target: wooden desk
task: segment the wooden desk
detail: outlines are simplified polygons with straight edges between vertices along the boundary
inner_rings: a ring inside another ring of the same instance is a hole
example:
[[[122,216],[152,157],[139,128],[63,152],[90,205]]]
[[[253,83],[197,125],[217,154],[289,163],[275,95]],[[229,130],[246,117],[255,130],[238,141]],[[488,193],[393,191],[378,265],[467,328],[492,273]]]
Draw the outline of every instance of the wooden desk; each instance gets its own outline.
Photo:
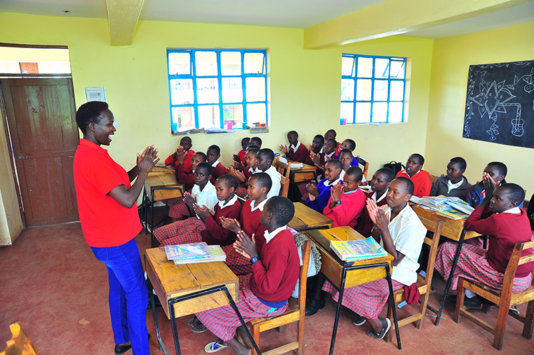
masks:
[[[313,165],[303,164],[303,167],[299,169],[290,169],[290,182],[295,183],[304,182],[312,180],[316,178],[316,172],[317,168]],[[299,164],[301,164],[299,162],[291,161],[288,163]]]
[[[300,202],[294,203],[295,209],[295,213],[294,217],[288,224],[288,226],[298,231],[301,231],[313,229],[317,229],[332,228],[333,220],[320,213]]]
[[[145,251],[145,266],[148,278],[152,287],[161,303],[164,311],[172,326],[176,353],[181,354],[175,318],[196,313],[207,310],[221,307],[230,304],[241,320],[242,324],[246,328],[233,299],[238,299],[239,291],[239,284],[238,277],[228,268],[224,262],[217,262],[177,265],[167,259],[164,248],[152,248]],[[150,294],[157,337],[161,350],[168,354],[161,338],[157,317],[153,293],[150,289]]]
[[[145,182],[145,191],[147,191],[147,197],[153,202],[174,198],[182,197],[184,190],[183,185],[179,184],[176,178],[175,172],[174,170],[158,168],[159,170],[150,172]]]
[[[351,287],[381,279],[386,277],[389,287],[390,295],[393,295],[393,290],[391,278],[391,263],[394,258],[389,254],[385,257],[353,262],[345,262],[338,258],[336,254],[332,252],[329,245],[331,240],[337,240],[334,235],[342,240],[352,240],[365,239],[362,235],[349,227],[336,227],[336,228],[306,231],[306,233],[315,243],[321,254],[322,264],[320,272],[339,290],[339,295],[335,319],[330,348],[330,355],[333,355],[342,301],[345,288]],[[398,348],[401,349],[401,343],[396,310],[393,297],[389,297],[392,305]]]

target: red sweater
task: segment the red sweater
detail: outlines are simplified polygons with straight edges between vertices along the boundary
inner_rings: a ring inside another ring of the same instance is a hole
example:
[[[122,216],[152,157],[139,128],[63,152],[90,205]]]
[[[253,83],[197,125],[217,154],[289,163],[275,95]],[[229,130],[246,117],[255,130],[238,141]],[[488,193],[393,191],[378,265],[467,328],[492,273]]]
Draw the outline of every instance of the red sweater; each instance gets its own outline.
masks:
[[[250,200],[246,200],[241,210],[240,225],[244,232],[251,238],[254,233],[258,251],[262,248],[265,242],[264,234],[266,230],[266,227],[260,224],[260,216],[262,212],[259,208],[254,211],[251,211],[251,206],[252,200],[248,199]]]
[[[211,174],[210,180],[214,185],[217,178],[225,174],[226,174],[226,169],[223,165],[223,164],[219,162],[213,169],[212,176]]]
[[[305,145],[301,143],[298,148],[294,153],[293,148],[290,147],[290,149],[288,153],[288,155],[291,160],[303,163],[306,163],[309,158],[309,152]]]
[[[208,244],[213,245],[217,244],[222,246],[234,243],[236,236],[234,233],[222,227],[220,223],[220,217],[233,218],[239,218],[241,209],[241,205],[239,201],[237,201],[232,205],[221,209],[221,207],[217,203],[214,208],[215,216],[208,216],[204,221],[206,228],[205,230],[201,232],[202,240]]]
[[[371,236],[371,231],[374,225],[371,219],[367,208],[364,208],[361,214],[355,229],[365,237]],[[376,203],[379,207],[388,204],[385,197]],[[375,192],[371,192],[366,195],[366,199],[371,199],[374,193]]]
[[[271,240],[263,246],[259,251],[259,261],[252,265],[252,276],[250,280],[250,289],[255,295],[263,300],[270,302],[281,302],[289,299],[294,289],[299,276],[300,268],[300,261],[297,248],[293,236],[290,231],[286,229],[281,231]]]
[[[196,153],[191,149],[187,151],[186,156],[184,160],[184,164],[185,171],[189,171],[188,172],[192,170],[191,165],[192,156]],[[172,166],[176,168],[178,166],[178,162],[174,157],[175,152],[174,154],[173,152],[165,161],[165,165],[168,166]]]
[[[424,170],[421,170],[417,173],[410,177],[405,170],[403,170],[397,173],[396,177],[404,177],[408,178],[413,182],[414,186],[414,193],[413,195],[418,197],[429,196],[432,187],[432,183],[428,172]]]
[[[186,171],[185,168],[185,164],[178,164],[176,168],[176,176],[179,183],[184,185],[184,189],[187,190],[191,190],[195,183],[194,180],[194,173],[191,169],[191,171]]]
[[[366,196],[359,187],[355,192],[347,193],[342,193],[340,200],[341,200],[341,204],[335,206],[331,209],[329,205],[331,201],[331,196],[322,213],[333,220],[333,227],[346,226],[354,227],[357,223],[360,216],[365,206]]]
[[[246,163],[246,152],[244,150],[240,150],[237,155],[238,155],[241,161],[241,164],[245,165]]]
[[[504,273],[514,248],[515,242],[526,242],[531,240],[531,231],[529,219],[524,209],[520,209],[522,214],[501,213],[493,214],[486,218],[481,218],[484,211],[482,207],[477,207],[467,219],[464,224],[465,228],[489,236],[489,244],[487,254],[487,258],[490,265],[499,272]],[[516,272],[516,277],[526,277],[534,268],[534,261],[523,265],[519,265]],[[528,255],[532,254],[532,250],[525,250],[522,255]]]

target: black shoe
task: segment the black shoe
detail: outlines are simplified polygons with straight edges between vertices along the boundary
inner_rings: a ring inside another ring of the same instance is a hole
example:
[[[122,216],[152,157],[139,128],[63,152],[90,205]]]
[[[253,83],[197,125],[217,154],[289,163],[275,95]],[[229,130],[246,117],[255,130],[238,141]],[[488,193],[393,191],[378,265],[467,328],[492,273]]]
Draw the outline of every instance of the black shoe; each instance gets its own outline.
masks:
[[[481,309],[482,305],[482,303],[479,297],[477,296],[473,296],[475,297],[469,298],[465,297],[464,304],[465,307],[470,310],[476,310]]]
[[[378,339],[383,339],[391,327],[391,321],[387,318],[385,319],[380,319],[380,320],[382,324],[382,329],[380,333],[376,333],[372,328],[370,329],[369,330],[367,334],[373,338]]]
[[[367,319],[357,314],[355,314],[355,317],[353,319],[353,324],[357,326],[361,326],[365,324]]]
[[[116,355],[122,354],[131,349],[131,345],[130,343],[127,343],[123,344],[116,344],[114,350]]]
[[[324,300],[320,300],[312,299],[306,306],[305,315],[308,316],[314,315],[318,310],[323,308],[325,304]]]

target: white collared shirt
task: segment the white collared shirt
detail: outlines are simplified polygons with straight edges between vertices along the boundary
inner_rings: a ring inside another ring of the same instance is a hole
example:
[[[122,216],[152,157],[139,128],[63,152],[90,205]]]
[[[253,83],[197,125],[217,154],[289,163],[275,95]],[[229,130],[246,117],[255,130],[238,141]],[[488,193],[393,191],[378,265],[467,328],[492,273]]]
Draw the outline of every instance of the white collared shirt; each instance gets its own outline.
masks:
[[[212,210],[218,202],[215,186],[208,181],[203,190],[201,191],[199,186],[195,184],[192,189],[191,194],[193,196],[196,198],[196,203],[200,206],[205,206],[209,209]]]
[[[521,214],[521,212],[520,208],[516,206],[517,207],[514,207],[510,209],[503,211],[502,213],[519,214]]]
[[[339,179],[342,181],[343,180],[346,173],[342,168],[342,171],[341,171]]]
[[[278,233],[286,229],[287,229],[287,225],[285,225],[276,229],[271,233],[270,233],[267,231],[264,232],[264,236],[266,241],[266,244],[270,242]]]
[[[238,199],[237,195],[233,195],[235,196],[229,201],[225,204],[225,201],[218,201],[218,204],[221,209],[223,209],[230,206],[234,205],[238,200]]]
[[[327,162],[332,159],[334,158],[332,158],[335,153],[335,151],[333,151],[333,152],[329,154],[325,154],[324,157],[325,162]]]
[[[251,212],[253,212],[258,209],[260,209],[260,211],[263,211],[265,205],[268,200],[267,197],[265,200],[260,203],[256,206],[255,204],[255,200],[252,201],[250,207],[251,205]]]
[[[386,190],[378,200],[377,199],[377,193],[375,192],[373,193],[372,198],[376,203],[380,202],[381,201],[385,198],[386,198],[386,196],[388,192],[388,187]]]
[[[217,160],[212,164],[212,168],[213,166],[214,168],[219,164],[219,160]]]
[[[340,173],[340,178],[337,178],[339,179],[332,181],[334,182],[331,182],[327,180],[324,183],[325,186],[328,187],[336,185],[336,184],[342,180],[341,175]],[[343,173],[344,173],[343,169],[342,172]]]
[[[451,190],[459,188],[462,184],[464,179],[462,176],[462,179],[457,183],[453,183],[449,180],[447,180],[448,192],[449,194],[451,191]]]
[[[296,152],[300,146],[301,145],[300,141],[298,141],[296,147],[295,145],[291,145],[291,149],[293,149],[293,152]]]
[[[271,178],[272,184],[271,188],[267,194],[267,199],[268,199],[273,196],[278,196],[280,192],[281,184],[281,176],[278,172],[274,166],[270,166],[266,171],[263,171],[258,168],[256,168],[255,173],[264,172],[268,174]]]

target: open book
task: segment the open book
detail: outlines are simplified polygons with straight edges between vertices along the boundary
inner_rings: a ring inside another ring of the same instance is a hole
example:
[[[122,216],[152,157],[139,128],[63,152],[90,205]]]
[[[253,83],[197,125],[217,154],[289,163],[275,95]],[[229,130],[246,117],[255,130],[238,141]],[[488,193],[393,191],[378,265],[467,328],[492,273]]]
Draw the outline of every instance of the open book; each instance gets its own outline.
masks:
[[[355,261],[383,257],[387,256],[387,252],[379,245],[373,237],[369,237],[361,240],[337,241],[330,241],[330,249],[343,261]]]

